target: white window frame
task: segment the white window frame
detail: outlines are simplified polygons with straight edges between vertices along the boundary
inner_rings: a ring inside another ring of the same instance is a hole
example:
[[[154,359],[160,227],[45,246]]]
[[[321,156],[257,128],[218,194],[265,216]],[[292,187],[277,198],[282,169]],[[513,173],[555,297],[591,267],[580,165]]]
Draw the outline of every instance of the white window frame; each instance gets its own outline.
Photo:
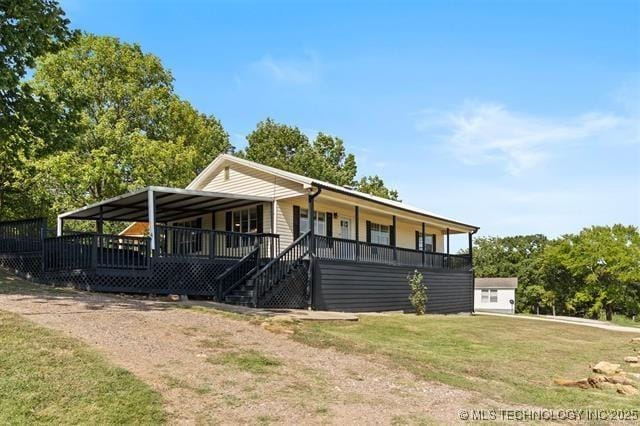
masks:
[[[370,243],[375,244],[390,246],[391,238],[390,240],[391,235],[390,233],[391,227],[388,225],[384,225],[376,223],[371,222],[370,227]]]
[[[257,233],[257,226],[258,222],[257,211],[257,206],[248,207],[231,210],[232,214],[232,232],[247,233]]]
[[[496,289],[481,289],[481,302],[484,303],[488,303],[492,304],[494,303],[498,303],[498,290]]]
[[[327,212],[314,211],[314,230],[316,235],[326,236],[327,231],[326,220]],[[309,231],[308,209],[301,208],[300,211],[299,223],[300,225],[300,233],[301,235]]]
[[[427,252],[435,252],[434,235],[432,234],[424,234],[424,240],[426,243],[427,249],[430,245],[431,249],[432,250],[424,250]],[[420,231],[419,234],[418,250],[421,251],[423,250],[423,235]]]

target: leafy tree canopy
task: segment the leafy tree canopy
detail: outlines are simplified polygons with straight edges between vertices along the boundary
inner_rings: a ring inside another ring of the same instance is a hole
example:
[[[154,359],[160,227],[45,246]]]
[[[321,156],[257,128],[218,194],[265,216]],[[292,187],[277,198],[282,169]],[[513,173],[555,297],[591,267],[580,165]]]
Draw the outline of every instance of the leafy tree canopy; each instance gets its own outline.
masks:
[[[248,145],[246,149],[237,154],[252,161],[344,186],[355,186],[358,190],[387,198],[397,199],[397,192],[386,188],[382,179],[377,176],[364,178],[360,181],[356,182],[357,167],[354,155],[346,152],[343,141],[339,138],[320,132],[312,142],[309,138],[296,127],[280,124],[269,118],[258,124],[255,130],[247,136]]]
[[[174,92],[171,75],[156,56],[143,53],[139,45],[122,43],[117,38],[83,35],[71,46],[54,54],[49,54],[39,59],[32,83],[35,93],[46,96],[74,115],[74,133],[70,135],[69,148],[32,161],[31,193],[32,202],[46,212],[57,212],[117,195],[123,192],[147,185],[185,186],[217,155],[230,149],[228,137],[217,118],[199,113],[187,102],[180,99]]]
[[[26,160],[54,148],[56,142],[61,141],[56,136],[56,125],[65,119],[64,111],[59,111],[49,103],[46,97],[34,95],[29,84],[22,80],[28,71],[34,67],[36,58],[48,52],[55,52],[67,43],[76,34],[68,29],[69,21],[64,18],[64,13],[55,0],[3,0],[0,4],[0,218],[7,215],[6,204],[12,202],[20,188],[21,171]]]
[[[503,277],[516,276],[520,279],[517,294],[517,309],[521,312],[535,312],[539,306],[566,314],[599,318],[602,312],[610,320],[615,312],[630,316],[640,315],[640,235],[638,228],[631,226],[616,225],[585,228],[579,234],[567,235],[551,241],[540,235],[499,238],[495,237],[479,238],[475,241],[474,256],[474,266],[477,277]]]

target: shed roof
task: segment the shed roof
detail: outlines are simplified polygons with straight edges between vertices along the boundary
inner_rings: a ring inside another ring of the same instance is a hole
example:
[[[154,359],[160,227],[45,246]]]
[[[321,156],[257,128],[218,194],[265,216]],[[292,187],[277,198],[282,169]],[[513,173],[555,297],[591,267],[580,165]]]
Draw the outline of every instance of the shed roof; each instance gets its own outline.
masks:
[[[506,288],[513,289],[517,288],[518,284],[518,277],[510,277],[508,278],[475,278],[475,289],[504,289]]]

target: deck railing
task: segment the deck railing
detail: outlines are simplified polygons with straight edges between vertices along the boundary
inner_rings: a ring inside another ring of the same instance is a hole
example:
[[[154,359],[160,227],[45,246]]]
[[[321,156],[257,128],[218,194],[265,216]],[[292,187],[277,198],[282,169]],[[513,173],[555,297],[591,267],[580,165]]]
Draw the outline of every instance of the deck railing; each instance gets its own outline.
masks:
[[[149,265],[150,249],[150,239],[145,237],[135,237],[108,235],[94,235],[94,256],[94,264],[97,268],[112,269],[147,269]]]
[[[43,239],[43,265],[45,271],[55,271],[81,269],[90,269],[94,266],[92,262],[94,245],[94,234],[84,233],[86,234],[75,234]]]
[[[253,278],[254,288],[254,306],[258,307],[259,301],[269,292],[273,289],[275,285],[295,268],[299,267],[307,256],[309,252],[310,233],[308,231],[297,238],[294,242],[275,258],[257,272]]]
[[[32,219],[0,222],[0,253],[36,252],[42,249],[42,240],[46,235],[46,218],[36,218]]]
[[[159,256],[174,257],[235,258],[240,259],[252,252],[257,244],[260,248],[260,258],[273,258],[280,252],[279,235],[267,233],[241,233],[194,228],[156,225],[157,244],[156,251]]]
[[[470,257],[466,255],[457,255],[433,252],[428,252],[384,245],[356,241],[348,239],[334,238],[316,235],[316,257],[320,259],[349,261],[420,267],[426,267],[444,269],[467,269],[471,267]]]

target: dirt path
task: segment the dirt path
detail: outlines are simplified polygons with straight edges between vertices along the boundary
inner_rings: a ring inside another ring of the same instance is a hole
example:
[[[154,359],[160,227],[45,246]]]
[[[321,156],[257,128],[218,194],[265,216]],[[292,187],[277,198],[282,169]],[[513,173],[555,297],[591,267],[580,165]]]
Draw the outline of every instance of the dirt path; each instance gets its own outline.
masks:
[[[112,361],[136,374],[162,394],[171,423],[196,424],[263,424],[272,422],[282,424],[369,424],[412,423],[425,420],[447,423],[457,423],[458,410],[478,405],[477,397],[470,393],[438,384],[415,380],[410,374],[398,369],[392,369],[372,359],[342,354],[329,349],[315,349],[293,341],[285,336],[268,332],[258,325],[224,316],[178,309],[167,303],[133,300],[70,291],[53,293],[25,292],[21,294],[0,294],[0,309],[20,314],[39,324],[59,330],[70,336],[81,339],[102,352]]]

